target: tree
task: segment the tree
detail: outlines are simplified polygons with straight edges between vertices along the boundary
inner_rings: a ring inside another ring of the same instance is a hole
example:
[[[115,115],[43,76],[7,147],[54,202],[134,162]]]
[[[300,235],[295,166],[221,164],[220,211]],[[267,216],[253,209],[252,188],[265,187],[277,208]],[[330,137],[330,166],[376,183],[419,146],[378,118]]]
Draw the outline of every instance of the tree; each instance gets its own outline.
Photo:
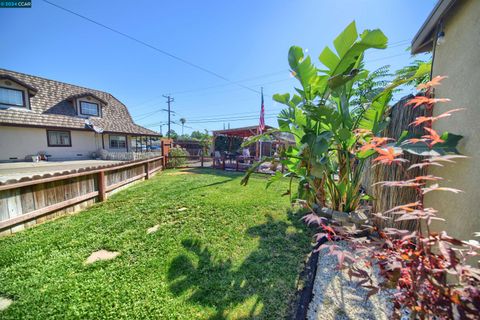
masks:
[[[182,137],[184,134],[184,124],[186,123],[186,119],[184,118],[180,118],[179,120],[182,126]]]
[[[204,130],[206,131],[203,133],[200,131],[193,131],[191,134],[191,139],[199,141],[202,146],[203,152],[208,153],[208,151],[212,142],[213,137],[208,134],[208,130]]]
[[[198,140],[202,140],[209,137],[208,132],[207,130],[205,133],[203,133],[200,131],[193,131],[191,134],[191,138],[194,139]]]
[[[167,137],[168,137],[172,139],[176,139],[178,138],[178,134],[172,129],[171,130],[167,132]]]

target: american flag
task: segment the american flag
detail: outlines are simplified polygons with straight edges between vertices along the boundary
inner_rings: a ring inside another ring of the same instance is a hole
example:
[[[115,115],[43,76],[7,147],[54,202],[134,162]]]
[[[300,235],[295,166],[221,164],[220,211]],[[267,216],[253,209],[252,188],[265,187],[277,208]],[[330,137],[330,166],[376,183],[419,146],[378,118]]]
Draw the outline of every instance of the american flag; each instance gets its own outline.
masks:
[[[262,87],[261,94],[261,108],[259,124],[258,129],[259,133],[261,134],[263,133],[265,129],[264,108],[264,100],[263,93],[263,89]]]

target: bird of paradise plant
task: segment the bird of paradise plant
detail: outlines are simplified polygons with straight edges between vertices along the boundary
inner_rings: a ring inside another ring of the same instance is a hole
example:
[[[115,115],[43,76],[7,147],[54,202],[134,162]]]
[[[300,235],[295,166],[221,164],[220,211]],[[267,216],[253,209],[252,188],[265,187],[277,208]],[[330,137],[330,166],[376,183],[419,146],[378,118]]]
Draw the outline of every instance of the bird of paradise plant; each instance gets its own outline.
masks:
[[[386,87],[367,102],[363,99],[360,105],[356,104],[356,88],[370,74],[363,67],[363,60],[366,49],[386,49],[388,40],[381,30],[366,30],[359,34],[353,21],[333,42],[334,50],[326,47],[318,57],[324,67],[318,69],[300,47],[294,46],[289,49],[288,60],[291,71],[300,84],[301,88],[295,88],[297,94],[275,94],[274,100],[287,106],[278,117],[278,131],[289,133],[295,137],[295,145],[285,149],[279,157],[287,173],[283,175],[278,173],[270,180],[272,182],[284,176],[298,179],[296,196],[291,198],[305,200],[312,206],[329,208],[347,213],[355,211],[366,195],[361,193],[361,177],[366,160],[373,155],[374,151],[363,149],[364,143],[379,143],[378,136],[388,123],[387,113],[393,92],[398,86],[424,76],[430,71],[430,64],[421,64],[419,68],[408,76],[399,78]],[[383,152],[385,159],[393,157],[401,145]],[[256,169],[255,165],[247,173],[243,181],[246,185],[249,175]],[[275,131],[269,131],[264,135],[270,135]],[[250,143],[257,141],[253,139]]]

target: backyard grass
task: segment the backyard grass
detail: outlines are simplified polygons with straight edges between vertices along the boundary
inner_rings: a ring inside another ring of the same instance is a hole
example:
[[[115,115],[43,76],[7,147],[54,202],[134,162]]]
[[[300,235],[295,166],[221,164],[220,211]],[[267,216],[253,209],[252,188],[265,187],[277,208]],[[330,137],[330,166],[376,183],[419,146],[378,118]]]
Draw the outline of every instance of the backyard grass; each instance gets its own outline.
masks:
[[[288,198],[279,196],[286,190],[287,182],[282,181],[265,190],[266,176],[253,176],[247,188],[240,185],[241,174],[198,169],[187,171],[167,170],[146,181],[115,194],[106,202],[75,215],[56,220],[0,240],[0,295],[15,301],[8,309],[0,312],[0,319],[119,319],[252,319],[281,319],[287,316],[296,287],[297,278],[310,247],[311,234],[299,220],[299,216],[291,213]],[[88,265],[84,263],[91,253],[101,249],[121,252],[117,258]],[[148,235],[146,229],[158,224],[158,231]]]

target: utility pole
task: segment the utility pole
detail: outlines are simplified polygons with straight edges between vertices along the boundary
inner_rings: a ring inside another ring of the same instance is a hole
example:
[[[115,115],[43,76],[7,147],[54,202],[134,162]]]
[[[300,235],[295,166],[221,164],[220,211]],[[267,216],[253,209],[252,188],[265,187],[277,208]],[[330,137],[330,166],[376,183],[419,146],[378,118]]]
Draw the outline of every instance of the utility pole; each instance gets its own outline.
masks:
[[[160,135],[164,135],[162,133],[162,130],[163,124],[158,125],[160,126]]]
[[[171,130],[171,112],[172,114],[171,107],[171,102],[174,102],[174,98],[173,98],[169,95],[163,95],[167,100],[168,110],[164,110],[168,112],[168,128],[167,137],[170,138]]]

